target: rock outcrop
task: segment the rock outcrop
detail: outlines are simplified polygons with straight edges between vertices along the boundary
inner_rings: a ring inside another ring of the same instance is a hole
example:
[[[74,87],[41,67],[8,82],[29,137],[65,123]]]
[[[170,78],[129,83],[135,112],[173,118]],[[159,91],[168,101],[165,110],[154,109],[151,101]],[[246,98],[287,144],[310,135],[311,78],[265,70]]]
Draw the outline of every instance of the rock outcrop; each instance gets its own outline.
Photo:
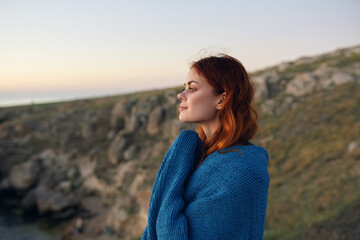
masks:
[[[352,48],[338,50],[329,54],[325,54],[313,57],[307,57],[301,58],[293,62],[285,62],[276,66],[260,71],[253,73],[251,78],[256,87],[256,97],[260,104],[261,112],[268,114],[277,114],[283,111],[291,108],[296,101],[301,101],[301,99],[316,91],[325,91],[333,88],[336,86],[350,82],[354,82],[360,85],[360,62],[360,55],[359,53],[360,45]]]
[[[0,108],[0,191],[15,194],[18,200],[18,206],[27,209],[37,209],[38,213],[59,219],[80,215],[85,211],[102,218],[103,223],[117,231],[121,235],[135,238],[140,236],[146,224],[148,206],[154,179],[166,151],[181,129],[195,129],[196,125],[181,123],[177,118],[179,101],[175,98],[181,87],[164,90],[48,105],[35,105],[24,107]],[[293,62],[287,62],[251,75],[256,87],[256,98],[261,114],[279,114],[293,107],[315,91],[326,91],[336,86],[350,82],[360,83],[360,47],[340,50],[333,53],[310,58],[303,58]],[[101,211],[96,208],[90,209],[88,202],[90,197],[103,205]],[[355,141],[347,148],[350,154],[357,146]]]

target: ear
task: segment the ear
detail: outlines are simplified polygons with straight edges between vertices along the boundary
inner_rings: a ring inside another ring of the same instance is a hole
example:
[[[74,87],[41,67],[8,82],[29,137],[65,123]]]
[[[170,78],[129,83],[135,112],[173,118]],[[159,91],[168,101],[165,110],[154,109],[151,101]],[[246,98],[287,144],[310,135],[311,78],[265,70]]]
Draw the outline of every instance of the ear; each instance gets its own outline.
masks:
[[[224,106],[226,95],[225,91],[224,93],[220,94],[219,97],[220,98],[217,104],[216,108],[217,110],[221,110]]]

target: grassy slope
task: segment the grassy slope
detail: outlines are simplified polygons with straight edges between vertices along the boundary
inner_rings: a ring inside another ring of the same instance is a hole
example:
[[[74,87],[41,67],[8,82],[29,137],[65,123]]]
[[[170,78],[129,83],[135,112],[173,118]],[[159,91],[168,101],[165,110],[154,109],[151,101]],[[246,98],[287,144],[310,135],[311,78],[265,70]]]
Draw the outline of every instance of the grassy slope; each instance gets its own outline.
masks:
[[[327,91],[315,93],[305,97],[292,109],[280,115],[260,116],[261,120],[260,130],[255,141],[269,150],[270,156],[269,168],[271,180],[267,214],[265,239],[314,239],[314,234],[324,229],[331,229],[335,231],[348,231],[354,222],[344,221],[344,219],[354,219],[358,213],[357,208],[360,197],[360,193],[358,189],[360,170],[359,164],[360,156],[359,148],[351,154],[347,153],[348,144],[356,139],[360,145],[360,128],[360,89],[358,85],[349,83]],[[114,106],[115,102],[124,97],[134,98],[160,94],[161,90],[112,97],[74,102],[35,105],[41,111],[11,121],[12,123],[46,119],[48,114],[60,111],[58,107],[69,105],[63,109],[77,109],[81,111],[88,109],[106,108]],[[328,239],[327,234],[322,238],[319,232],[319,239]]]
[[[343,239],[334,237],[335,235],[354,234],[359,224],[355,222],[359,215],[360,192],[358,186],[360,178],[360,154],[359,145],[353,153],[348,153],[347,149],[350,142],[357,140],[360,146],[360,89],[359,85],[349,83],[330,90],[311,94],[300,100],[296,106],[280,115],[271,115],[260,116],[261,120],[260,130],[255,142],[267,148],[270,154],[269,169],[271,179],[267,214],[265,239]],[[164,90],[158,90],[111,97],[62,103],[55,103],[24,107],[31,107],[40,108],[38,112],[9,121],[12,123],[44,120],[52,113],[68,109],[79,110],[79,114],[86,109],[106,108],[111,109],[120,98],[134,98],[160,94]],[[291,69],[293,73],[304,69],[309,70],[307,64],[298,69]],[[358,60],[358,56],[352,56],[350,63]],[[344,59],[341,64],[349,65]],[[104,119],[104,124],[108,124],[108,119]],[[48,141],[44,145],[53,145]],[[92,140],[96,146],[96,140]]]
[[[269,196],[265,239],[293,239],[305,229],[310,227],[317,222],[326,222],[336,218],[345,206],[360,199],[360,193],[358,188],[360,171],[360,154],[359,147],[352,153],[347,152],[348,144],[356,139],[360,144],[360,113],[359,109],[360,103],[360,87],[355,84],[346,84],[332,90],[311,94],[295,107],[279,116],[263,116],[260,131],[257,137],[257,141],[262,142],[270,153],[270,158],[269,168],[271,180]]]

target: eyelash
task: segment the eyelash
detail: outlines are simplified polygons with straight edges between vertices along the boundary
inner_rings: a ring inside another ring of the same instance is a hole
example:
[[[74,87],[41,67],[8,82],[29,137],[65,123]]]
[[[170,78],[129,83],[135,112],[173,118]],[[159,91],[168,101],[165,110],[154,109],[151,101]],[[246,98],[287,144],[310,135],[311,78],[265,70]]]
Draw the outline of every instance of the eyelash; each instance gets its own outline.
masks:
[[[196,89],[194,88],[189,88],[190,92],[191,93],[196,91]],[[185,91],[187,89],[185,88],[182,90]]]

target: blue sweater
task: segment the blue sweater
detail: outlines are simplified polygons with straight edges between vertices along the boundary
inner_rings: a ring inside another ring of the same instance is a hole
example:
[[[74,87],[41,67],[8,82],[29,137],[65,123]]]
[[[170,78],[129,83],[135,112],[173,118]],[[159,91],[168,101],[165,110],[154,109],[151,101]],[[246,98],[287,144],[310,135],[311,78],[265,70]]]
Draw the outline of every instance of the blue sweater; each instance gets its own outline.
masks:
[[[196,168],[201,158],[202,148],[202,141],[194,130],[182,130],[169,149],[160,167],[155,180],[150,201],[148,216],[148,224],[142,236],[142,240],[185,240],[190,239],[194,240],[263,239],[267,202],[267,198],[270,179],[267,168],[268,160],[268,153],[264,148],[251,144],[228,147],[223,150],[236,149],[242,152],[233,152],[221,153],[217,151],[206,157],[200,166]]]

